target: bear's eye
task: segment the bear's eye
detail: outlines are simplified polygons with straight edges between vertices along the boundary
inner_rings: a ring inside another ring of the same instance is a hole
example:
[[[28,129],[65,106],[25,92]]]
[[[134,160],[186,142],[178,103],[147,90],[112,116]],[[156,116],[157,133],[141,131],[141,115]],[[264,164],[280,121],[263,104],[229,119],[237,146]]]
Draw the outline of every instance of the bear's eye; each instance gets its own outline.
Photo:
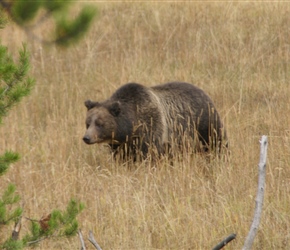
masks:
[[[88,129],[91,123],[91,119],[89,118],[87,119],[86,120],[86,128]]]
[[[98,120],[95,121],[95,126],[100,127],[102,126],[101,122]]]

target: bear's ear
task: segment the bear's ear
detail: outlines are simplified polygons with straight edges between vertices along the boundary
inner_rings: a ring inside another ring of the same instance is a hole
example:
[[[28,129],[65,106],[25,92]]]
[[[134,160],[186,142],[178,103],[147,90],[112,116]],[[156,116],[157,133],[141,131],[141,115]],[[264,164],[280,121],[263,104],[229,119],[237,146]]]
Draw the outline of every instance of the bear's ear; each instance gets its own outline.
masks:
[[[99,105],[99,103],[97,102],[93,102],[90,100],[86,100],[84,103],[87,108],[87,110],[89,110]]]
[[[118,116],[121,111],[120,104],[120,102],[113,102],[109,107],[108,109],[111,114],[116,117]]]

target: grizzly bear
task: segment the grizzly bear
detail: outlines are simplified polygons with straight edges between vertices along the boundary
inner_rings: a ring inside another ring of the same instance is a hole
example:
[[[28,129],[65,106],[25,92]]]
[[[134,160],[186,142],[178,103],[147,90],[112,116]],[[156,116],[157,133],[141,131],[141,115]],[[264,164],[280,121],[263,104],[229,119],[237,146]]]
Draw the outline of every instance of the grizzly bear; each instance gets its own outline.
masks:
[[[194,150],[208,151],[214,149],[221,149],[223,140],[227,138],[219,115],[212,101],[204,91],[197,87],[191,84],[183,82],[172,82],[152,87],[148,87],[135,83],[129,83],[122,86],[108,99],[102,102],[85,101],[85,106],[87,107],[86,130],[83,140],[86,144],[103,143],[107,143],[115,154],[121,152],[123,157],[132,156],[135,161],[138,154],[142,159],[148,155],[150,149],[156,149],[150,151],[162,155],[168,153],[174,147],[180,149],[189,143],[184,143],[185,139],[190,139],[195,142],[190,148],[194,145]]]

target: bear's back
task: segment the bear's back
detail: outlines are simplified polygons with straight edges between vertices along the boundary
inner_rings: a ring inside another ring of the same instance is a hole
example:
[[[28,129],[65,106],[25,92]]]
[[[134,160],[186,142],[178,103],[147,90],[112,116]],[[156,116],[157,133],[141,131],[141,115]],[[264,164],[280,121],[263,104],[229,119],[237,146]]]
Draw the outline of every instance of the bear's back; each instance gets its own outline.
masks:
[[[167,109],[167,114],[171,116],[171,119],[175,118],[175,116],[180,115],[185,117],[190,115],[196,122],[197,117],[203,116],[206,118],[209,116],[208,113],[211,108],[215,109],[213,102],[205,92],[199,88],[191,84],[183,82],[172,82],[161,85],[158,85],[151,88],[154,93],[158,96],[163,105]]]
[[[147,101],[150,97],[148,90],[148,88],[140,84],[136,83],[127,83],[121,87],[112,95],[110,99],[119,101],[123,103],[130,103],[137,104],[135,103],[142,104],[139,102],[145,101],[147,98]]]
[[[212,102],[208,95],[201,89],[189,83],[183,82],[170,82],[160,85],[159,85],[152,87],[152,91],[153,90],[157,93],[163,97],[172,99],[172,97],[178,98],[180,97],[185,101],[190,101],[188,102],[194,101],[202,103],[208,102],[212,103]]]

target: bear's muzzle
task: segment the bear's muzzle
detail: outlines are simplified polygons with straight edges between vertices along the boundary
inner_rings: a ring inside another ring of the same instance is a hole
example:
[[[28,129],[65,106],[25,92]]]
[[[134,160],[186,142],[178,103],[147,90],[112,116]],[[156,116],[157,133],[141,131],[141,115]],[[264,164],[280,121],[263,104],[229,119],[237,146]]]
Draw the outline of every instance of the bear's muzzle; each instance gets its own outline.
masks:
[[[91,144],[91,141],[89,136],[87,135],[86,134],[83,138],[83,141],[87,144]]]

